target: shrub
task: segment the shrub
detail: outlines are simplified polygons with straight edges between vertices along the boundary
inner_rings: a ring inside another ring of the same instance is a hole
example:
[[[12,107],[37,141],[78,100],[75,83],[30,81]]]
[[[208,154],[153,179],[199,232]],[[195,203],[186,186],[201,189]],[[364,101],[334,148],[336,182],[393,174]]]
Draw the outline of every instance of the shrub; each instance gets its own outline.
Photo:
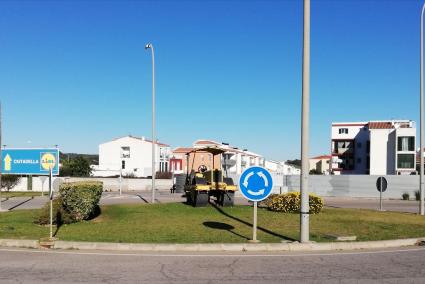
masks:
[[[415,191],[415,197],[416,201],[420,201],[420,190],[416,190],[418,191]]]
[[[171,179],[172,177],[172,172],[156,172],[155,177],[157,179]]]
[[[103,182],[74,182],[72,183],[65,183],[60,186],[59,193],[62,203],[63,208],[70,214],[72,219],[75,221],[87,220],[95,211],[102,194],[103,188]]]
[[[268,205],[269,210],[278,212],[291,213],[299,213],[301,206],[301,200],[299,192],[292,192],[284,194],[277,194],[272,197],[269,201],[266,201],[267,207]],[[319,213],[322,209],[324,205],[323,199],[313,194],[309,194],[309,211],[311,214],[315,214]]]
[[[402,199],[405,200],[409,200],[410,198],[409,192],[408,194],[407,192],[402,194]]]

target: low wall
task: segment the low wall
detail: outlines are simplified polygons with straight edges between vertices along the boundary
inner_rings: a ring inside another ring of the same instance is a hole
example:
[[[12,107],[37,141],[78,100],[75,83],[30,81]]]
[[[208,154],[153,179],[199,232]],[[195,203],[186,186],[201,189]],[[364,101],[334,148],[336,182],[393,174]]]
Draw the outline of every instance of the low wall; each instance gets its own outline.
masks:
[[[99,181],[103,182],[104,186],[104,190],[111,191],[118,191],[120,186],[120,178],[95,178],[89,177],[85,178],[67,177],[54,177],[53,182],[54,188],[56,191],[59,187],[59,184],[65,182],[88,181]],[[123,191],[142,190],[151,190],[151,179],[132,179],[122,178],[121,185]],[[44,191],[48,191],[49,186],[47,177],[32,177],[32,190],[39,192]],[[169,190],[172,185],[172,180],[160,179],[156,179],[155,185],[158,190]],[[11,191],[27,191],[27,186],[28,178],[23,177],[18,185],[14,187]]]
[[[309,180],[309,191],[321,196],[352,197],[363,197],[374,198],[379,197],[379,193],[376,188],[376,181],[379,176],[363,175],[310,175]],[[385,177],[388,182],[388,188],[383,194],[383,198],[393,198],[400,199],[403,193],[408,192],[412,198],[414,196],[414,192],[419,189],[419,176],[386,175]],[[300,191],[300,175],[286,175],[288,176],[272,174],[274,186],[273,191],[275,193],[284,193],[288,191]],[[238,184],[240,175],[233,175],[234,182]]]
[[[321,196],[354,197],[379,197],[379,193],[376,188],[376,181],[379,176],[359,175],[347,175],[333,176],[311,175],[309,179],[309,191]],[[414,197],[414,192],[419,189],[419,176],[407,176],[387,175],[388,187],[387,191],[383,194],[384,198],[395,198],[400,199],[402,194],[406,192],[412,197]],[[284,193],[288,191],[299,191],[300,185],[300,176],[296,175],[285,176],[273,174],[272,176],[274,184],[273,193]],[[118,191],[120,183],[119,178],[94,178],[90,177],[84,178],[70,178],[58,177],[54,179],[54,188],[57,189],[60,183],[65,182],[86,181],[102,181],[104,184],[104,190],[111,191]],[[151,179],[132,179],[122,178],[122,191],[142,190],[151,190]],[[172,180],[156,179],[156,187],[160,190],[169,190],[172,185]],[[43,187],[43,178],[39,177],[33,177],[33,191],[41,191]],[[27,191],[27,178],[21,178],[20,183],[11,191]],[[233,179],[235,184],[238,184],[240,175],[230,175]],[[48,191],[48,179],[46,178],[44,182],[44,191]]]

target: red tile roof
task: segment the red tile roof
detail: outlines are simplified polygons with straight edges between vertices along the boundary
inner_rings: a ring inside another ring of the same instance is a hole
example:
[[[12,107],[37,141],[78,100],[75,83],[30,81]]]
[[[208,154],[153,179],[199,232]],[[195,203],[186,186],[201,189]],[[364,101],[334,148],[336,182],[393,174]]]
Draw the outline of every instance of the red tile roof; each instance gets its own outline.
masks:
[[[332,156],[330,155],[322,155],[320,156],[319,156],[311,158],[312,159],[331,159]]]
[[[194,150],[194,148],[182,147],[178,147],[172,151],[174,152],[172,153],[187,153],[193,150]]]
[[[369,122],[368,127],[370,129],[391,129],[393,128],[393,124],[390,122]]]
[[[221,144],[214,141],[208,140],[199,140],[197,141],[193,144],[197,145],[201,145],[210,144],[219,145]]]

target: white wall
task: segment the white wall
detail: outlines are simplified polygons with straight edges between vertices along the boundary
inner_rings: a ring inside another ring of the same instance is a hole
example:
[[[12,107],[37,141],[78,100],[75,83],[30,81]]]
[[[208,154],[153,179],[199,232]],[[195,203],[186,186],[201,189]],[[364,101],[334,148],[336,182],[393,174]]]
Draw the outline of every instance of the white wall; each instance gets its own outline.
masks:
[[[119,178],[74,178],[58,177],[54,177],[53,180],[55,190],[58,190],[60,184],[64,182],[89,181],[99,181],[103,182],[104,186],[104,190],[111,191],[118,191],[120,183]],[[139,191],[147,190],[151,190],[151,179],[132,179],[122,178],[122,190],[124,191],[141,190]],[[33,177],[33,187],[32,191],[39,192],[43,189],[44,192],[48,192],[49,183],[48,185],[48,178],[44,184],[44,190],[42,184],[42,179],[39,177]],[[172,185],[172,179],[156,179],[155,185],[158,190],[169,190]],[[27,177],[21,178],[20,183],[10,191],[27,191]]]
[[[395,130],[391,129],[371,129],[370,132],[370,175],[386,175],[388,172],[390,170],[390,174],[394,174],[387,166],[388,151],[393,150],[388,148],[389,140],[389,133]]]

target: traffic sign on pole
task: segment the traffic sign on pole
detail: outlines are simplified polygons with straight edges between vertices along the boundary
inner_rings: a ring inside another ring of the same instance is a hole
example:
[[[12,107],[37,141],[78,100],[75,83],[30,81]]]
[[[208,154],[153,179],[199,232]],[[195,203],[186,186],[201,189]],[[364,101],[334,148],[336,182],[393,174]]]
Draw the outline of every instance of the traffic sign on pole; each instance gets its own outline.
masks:
[[[249,200],[256,202],[261,201],[268,197],[271,194],[273,186],[273,181],[270,173],[265,169],[256,165],[245,170],[241,175],[239,183],[239,187],[243,196]]]
[[[258,201],[261,201],[268,197],[271,193],[273,188],[273,181],[270,173],[265,169],[261,167],[255,166],[247,169],[243,172],[240,178],[239,183],[239,187],[241,192],[243,196],[249,200],[254,202],[253,223],[253,235],[252,242],[258,242],[257,237],[257,213]]]
[[[59,150],[55,148],[56,149],[17,149],[9,148],[1,150],[1,161],[2,165],[1,169],[3,174],[22,175],[49,175],[51,168],[52,170],[52,175],[59,175]]]
[[[383,203],[382,196],[383,192],[385,192],[387,188],[388,183],[385,177],[379,177],[376,182],[376,185],[377,189],[380,193],[380,205],[379,210],[382,211],[383,211]]]

